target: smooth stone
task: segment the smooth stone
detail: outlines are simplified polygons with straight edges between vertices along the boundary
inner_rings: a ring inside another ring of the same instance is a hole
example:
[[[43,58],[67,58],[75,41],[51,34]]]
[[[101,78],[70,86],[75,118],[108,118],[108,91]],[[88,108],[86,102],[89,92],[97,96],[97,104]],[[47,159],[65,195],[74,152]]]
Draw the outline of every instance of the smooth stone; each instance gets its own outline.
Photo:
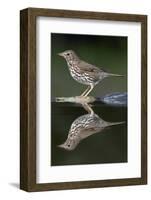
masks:
[[[115,106],[127,106],[127,93],[125,92],[123,93],[118,92],[114,93],[108,94],[102,97],[98,98],[97,98],[100,102],[100,100],[104,103],[108,105]]]

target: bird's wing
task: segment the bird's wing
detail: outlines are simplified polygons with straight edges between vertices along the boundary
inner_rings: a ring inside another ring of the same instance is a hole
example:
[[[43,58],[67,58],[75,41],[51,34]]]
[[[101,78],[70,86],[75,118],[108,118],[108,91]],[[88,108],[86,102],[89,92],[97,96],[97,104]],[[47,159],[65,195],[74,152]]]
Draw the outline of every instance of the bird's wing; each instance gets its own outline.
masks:
[[[95,127],[89,127],[87,128],[83,128],[85,129],[81,130],[79,135],[81,139],[84,139],[96,133],[100,132],[105,128]]]
[[[82,61],[79,63],[80,71],[83,72],[93,73],[91,74],[95,73],[106,72],[101,68],[99,68],[94,65],[88,63],[84,61]]]

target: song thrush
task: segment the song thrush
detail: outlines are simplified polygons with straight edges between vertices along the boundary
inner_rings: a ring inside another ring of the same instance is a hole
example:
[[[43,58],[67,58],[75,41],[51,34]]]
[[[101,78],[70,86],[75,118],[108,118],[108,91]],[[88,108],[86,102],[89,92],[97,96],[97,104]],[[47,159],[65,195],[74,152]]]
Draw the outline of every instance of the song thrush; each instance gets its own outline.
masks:
[[[109,122],[105,121],[98,116],[98,115],[93,112],[91,112],[91,113],[83,115],[79,117],[73,122],[71,126],[66,140],[63,144],[57,146],[69,151],[70,151],[74,150],[81,141],[90,136],[96,133],[100,133],[105,129],[108,127],[110,127],[116,125],[124,124],[126,122]]]
[[[96,65],[90,64],[80,59],[73,50],[67,50],[63,52],[58,54],[58,55],[62,56],[66,60],[70,73],[74,80],[75,80],[82,84],[87,85],[88,85],[88,88],[80,95],[86,97],[92,90],[94,87],[96,85],[102,80],[107,77],[114,76],[124,76],[122,75],[114,74],[106,72],[104,69],[94,66]]]

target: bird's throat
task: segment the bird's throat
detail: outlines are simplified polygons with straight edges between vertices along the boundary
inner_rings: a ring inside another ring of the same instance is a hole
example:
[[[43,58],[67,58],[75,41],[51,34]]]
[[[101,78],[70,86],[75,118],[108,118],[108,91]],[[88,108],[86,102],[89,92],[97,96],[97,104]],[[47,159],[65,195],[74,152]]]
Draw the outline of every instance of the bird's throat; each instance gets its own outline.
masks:
[[[73,62],[74,61],[71,60],[67,61],[67,63],[68,64],[69,68],[73,66]]]
[[[71,68],[72,68],[78,65],[78,62],[73,60],[69,60],[71,61],[67,61],[68,67]]]

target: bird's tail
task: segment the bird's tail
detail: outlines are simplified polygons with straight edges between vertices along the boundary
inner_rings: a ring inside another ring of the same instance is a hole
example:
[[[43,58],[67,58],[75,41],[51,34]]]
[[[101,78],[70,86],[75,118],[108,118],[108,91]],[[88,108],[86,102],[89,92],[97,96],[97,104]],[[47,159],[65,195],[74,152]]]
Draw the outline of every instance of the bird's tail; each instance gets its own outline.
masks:
[[[110,126],[118,125],[127,123],[124,121],[121,122],[110,122],[109,125]]]
[[[109,73],[109,76],[113,76],[120,77],[124,77],[124,75],[116,74]]]

